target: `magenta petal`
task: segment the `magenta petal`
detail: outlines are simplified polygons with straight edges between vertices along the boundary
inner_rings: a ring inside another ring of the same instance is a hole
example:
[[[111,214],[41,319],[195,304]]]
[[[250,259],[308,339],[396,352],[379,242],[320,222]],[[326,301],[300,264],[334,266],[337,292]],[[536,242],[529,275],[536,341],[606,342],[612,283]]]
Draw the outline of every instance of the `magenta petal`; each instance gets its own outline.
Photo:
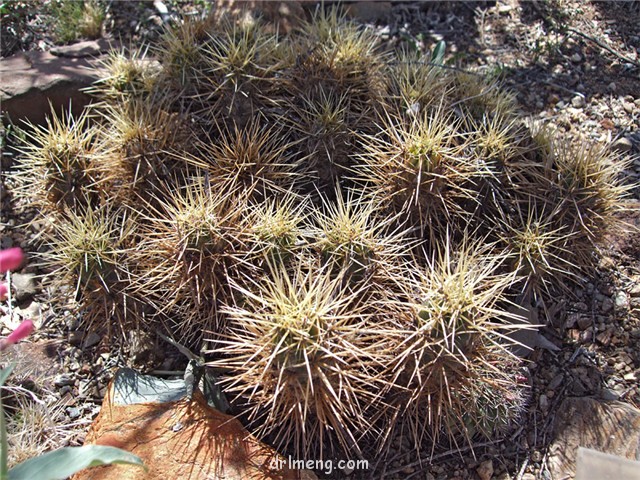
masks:
[[[8,292],[8,288],[6,284],[2,283],[0,283],[0,301],[6,300]]]
[[[24,320],[6,339],[7,342],[13,344],[27,337],[32,333],[34,329],[34,323],[30,320]]]
[[[14,270],[18,268],[22,263],[24,259],[24,255],[21,249],[17,247],[12,248],[0,251],[0,273],[5,272],[9,270]]]

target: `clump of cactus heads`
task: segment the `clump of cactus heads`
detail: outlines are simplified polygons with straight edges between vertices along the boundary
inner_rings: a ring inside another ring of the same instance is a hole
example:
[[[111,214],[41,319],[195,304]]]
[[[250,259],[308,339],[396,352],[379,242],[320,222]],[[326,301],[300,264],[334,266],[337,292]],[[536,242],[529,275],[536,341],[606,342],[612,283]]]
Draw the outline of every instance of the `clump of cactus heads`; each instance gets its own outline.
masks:
[[[249,207],[249,224],[248,245],[250,260],[260,265],[265,258],[274,263],[288,261],[292,255],[300,250],[300,246],[304,245],[307,234],[304,227],[307,220],[307,209],[306,200],[291,192],[281,197],[272,197],[260,202],[253,202]]]
[[[183,94],[194,93],[203,74],[204,62],[202,51],[202,45],[206,42],[213,23],[211,17],[197,19],[188,19],[177,27],[168,29],[164,35],[159,45],[155,50],[163,67],[160,76],[161,84],[172,91]]]
[[[385,61],[379,52],[379,41],[370,31],[361,28],[355,23],[349,21],[335,9],[318,11],[311,22],[304,26],[300,40],[292,46],[296,60],[288,74],[287,79],[291,89],[299,94],[304,94],[319,86],[325,92],[332,91],[339,95],[348,94],[353,108],[362,111],[370,108],[371,103],[380,99],[384,90],[384,77],[382,73]]]
[[[94,165],[96,181],[106,201],[125,202],[136,204],[148,197],[148,191],[157,192],[181,172],[185,164],[171,155],[171,150],[188,144],[191,134],[184,126],[184,119],[179,114],[170,112],[161,104],[146,101],[142,99],[133,99],[121,103],[109,104],[99,110],[104,122],[101,129],[100,148],[96,150]]]
[[[397,217],[383,215],[381,206],[377,201],[366,198],[361,192],[350,191],[344,194],[338,190],[334,201],[325,201],[322,209],[318,209],[314,212],[315,224],[315,247],[325,262],[342,275],[352,285],[362,286],[362,282],[377,283],[376,288],[394,280],[394,268],[401,263],[400,257],[408,254],[416,242],[410,239],[406,233],[398,229]]]
[[[287,119],[292,128],[299,133],[306,155],[304,173],[312,176],[318,188],[325,194],[332,194],[335,187],[345,175],[351,164],[351,157],[353,147],[349,124],[354,121],[350,116],[350,101],[347,95],[339,95],[332,91],[326,91],[318,87],[300,97],[291,105],[292,117]]]
[[[397,104],[397,108],[401,111],[419,112],[437,105],[447,92],[448,86],[448,77],[439,66],[433,64],[433,60],[438,60],[437,55],[431,58],[415,51],[402,50],[398,54],[396,60],[392,63],[388,89],[391,99]]]
[[[524,137],[522,125],[519,124],[516,118],[510,118],[500,114],[492,116],[483,115],[481,123],[473,128],[476,133],[474,138],[475,146],[475,154],[489,163],[494,165],[498,171],[502,171],[506,163],[519,159],[523,153],[522,138]]]
[[[581,143],[573,144],[553,139],[550,131],[536,131],[533,136],[534,154],[538,161],[527,161],[514,165],[513,170],[518,187],[515,197],[518,212],[526,212],[530,203],[537,203],[538,212],[545,212],[549,229],[560,234],[565,240],[555,244],[562,247],[558,254],[562,264],[575,279],[590,273],[595,264],[594,255],[608,234],[613,231],[622,231],[632,228],[622,220],[621,214],[630,208],[625,200],[633,185],[621,181],[623,171],[628,163],[605,146]],[[554,285],[557,289],[565,286],[567,282],[555,280]]]
[[[563,144],[553,132],[526,128],[518,116],[514,97],[478,74],[443,67],[443,43],[430,55],[384,51],[374,32],[345,19],[336,9],[320,9],[309,23],[284,38],[248,16],[190,20],[168,31],[155,49],[157,65],[115,53],[107,60],[108,74],[93,88],[98,99],[79,120],[66,116],[32,132],[19,169],[20,195],[56,219],[48,260],[62,280],[73,285],[90,326],[106,325],[124,337],[129,324],[141,321],[147,328],[162,326],[181,343],[195,349],[209,341],[207,361],[221,371],[221,381],[235,406],[244,407],[254,432],[307,458],[379,454],[398,430],[410,433],[419,452],[444,442],[457,444],[496,434],[517,417],[523,396],[509,330],[522,329],[509,300],[551,297],[588,273],[608,230],[619,227],[627,191],[619,178],[625,164],[602,147]]]
[[[516,272],[524,281],[521,294],[526,296],[528,292],[544,293],[549,297],[552,287],[552,282],[557,287],[565,288],[569,285],[568,278],[577,276],[577,272],[571,262],[571,254],[572,235],[567,233],[567,229],[563,227],[557,228],[553,217],[544,211],[544,206],[538,207],[535,202],[527,206],[521,205],[515,214],[507,216],[498,223],[495,230],[500,240],[506,247],[505,254],[513,256],[511,270]],[[558,278],[565,278],[565,282],[558,282]]]
[[[82,322],[87,329],[106,332],[110,335],[126,337],[127,333],[131,328],[139,326],[140,316],[144,310],[144,304],[136,298],[132,284],[132,278],[135,267],[132,263],[129,253],[133,246],[136,224],[130,212],[103,207],[97,210],[88,208],[67,212],[64,221],[53,222],[53,231],[49,236],[50,251],[44,259],[44,265],[52,271],[50,275],[56,285],[74,288],[74,296],[82,313]]]
[[[625,162],[604,147],[595,145],[555,143],[552,156],[546,165],[545,179],[549,180],[553,175],[553,187],[546,189],[551,195],[547,197],[558,217],[558,222],[588,242],[593,246],[600,243],[613,226],[620,226],[620,221],[616,220],[616,214],[625,210],[620,198],[633,187],[626,185],[621,185],[619,180],[621,173],[625,167]]]
[[[380,390],[367,372],[367,366],[373,363],[376,345],[366,334],[369,327],[363,305],[358,303],[359,291],[348,291],[343,285],[343,279],[316,265],[306,265],[302,259],[293,270],[275,265],[264,278],[253,282],[250,288],[234,286],[243,299],[242,305],[229,305],[225,310],[232,326],[227,339],[221,342],[224,346],[217,351],[225,356],[212,364],[231,373],[226,380],[226,390],[245,399],[250,419],[259,434],[270,436],[277,445],[291,445],[302,458],[322,457],[339,447],[345,451],[359,451],[358,441],[363,434],[372,430],[362,413],[377,399]]]
[[[460,419],[486,418],[481,408],[497,408],[501,405],[509,405],[506,410],[517,411],[519,395],[513,395],[515,371],[511,367],[516,360],[507,348],[510,342],[503,332],[507,325],[513,329],[514,315],[507,312],[505,292],[513,282],[513,274],[499,274],[501,261],[484,246],[473,248],[464,244],[458,249],[453,249],[448,242],[426,266],[415,270],[415,276],[403,298],[389,307],[397,332],[388,336],[393,339],[387,351],[391,350],[388,372],[390,389],[386,401],[388,408],[383,411],[388,428],[408,428],[418,446],[426,435],[435,441],[444,431],[451,440],[460,440],[460,435],[472,435],[460,425]],[[477,432],[489,437],[501,422],[508,424],[509,416],[490,421],[492,429],[480,429],[480,421],[476,426]]]
[[[501,88],[499,83],[496,79],[491,80],[471,72],[455,72],[453,79],[453,85],[448,90],[453,100],[452,105],[462,109],[465,114],[465,118],[469,120],[473,119],[478,120],[482,119],[486,115],[492,117],[495,115],[511,115],[515,113],[517,103],[514,95],[507,90]]]
[[[192,182],[181,189],[167,193],[161,207],[152,207],[161,203],[152,200],[147,208],[148,214],[141,232],[143,239],[139,244],[135,256],[142,272],[136,286],[156,307],[158,313],[169,315],[185,309],[186,319],[177,323],[172,328],[184,341],[198,339],[202,334],[202,330],[214,330],[224,322],[218,314],[219,303],[228,296],[227,276],[238,266],[237,253],[245,250],[243,237],[245,228],[243,199],[212,187],[206,177],[196,177]]]
[[[281,56],[276,35],[266,32],[262,24],[246,16],[241,23],[227,18],[214,28],[202,49],[204,74],[200,82],[199,91],[195,100],[203,104],[204,108],[201,114],[210,118],[210,122],[220,122],[221,117],[230,119],[232,124],[243,126],[258,114],[264,114],[269,101],[270,93],[273,89],[275,72],[281,69]]]
[[[423,112],[415,118],[387,118],[384,127],[384,135],[363,135],[362,140],[364,152],[361,156],[363,165],[358,167],[358,175],[367,182],[372,195],[396,213],[407,214],[413,224],[428,232],[430,237],[436,238],[446,231],[448,225],[467,221],[463,203],[475,200],[476,192],[469,187],[475,178],[483,174],[465,151],[465,139],[461,134],[456,120],[445,113],[443,107],[431,112]]]
[[[223,191],[234,191],[256,197],[265,196],[270,192],[285,192],[293,190],[302,179],[298,168],[299,160],[294,160],[291,150],[293,144],[287,141],[280,128],[264,126],[256,119],[242,129],[235,126],[231,130],[221,126],[219,138],[207,137],[205,141],[197,142],[198,154],[186,158],[188,163],[208,173],[212,179],[216,180]]]
[[[65,211],[87,206],[94,201],[97,193],[94,187],[95,178],[91,171],[91,160],[94,149],[96,130],[88,127],[87,117],[83,115],[76,119],[69,113],[59,117],[53,116],[47,120],[46,126],[30,126],[26,136],[27,142],[22,149],[23,153],[17,176],[19,186],[16,192],[19,196],[25,197],[35,206],[44,211]]]
[[[134,51],[129,54],[118,51],[111,51],[101,63],[107,74],[93,85],[88,92],[106,100],[117,101],[131,96],[135,97],[149,95],[154,89],[159,71],[158,66],[148,59],[146,50]]]

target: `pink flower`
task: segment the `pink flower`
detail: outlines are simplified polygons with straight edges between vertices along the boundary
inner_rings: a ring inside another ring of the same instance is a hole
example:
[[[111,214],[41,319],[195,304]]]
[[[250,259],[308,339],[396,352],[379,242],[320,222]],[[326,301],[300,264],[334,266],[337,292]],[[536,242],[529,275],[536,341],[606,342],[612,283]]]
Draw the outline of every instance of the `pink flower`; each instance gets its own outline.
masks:
[[[6,340],[11,343],[16,343],[21,340],[29,336],[34,330],[34,325],[31,320],[27,319],[22,322],[7,338]]]
[[[5,350],[8,346],[12,345],[25,338],[29,336],[34,330],[34,323],[30,320],[25,320],[5,339],[0,340],[0,351]]]
[[[22,263],[24,259],[24,255],[21,249],[17,247],[12,248],[0,251],[0,274],[9,270],[14,270],[18,268]]]
[[[7,297],[8,292],[8,288],[6,284],[2,283],[0,283],[0,301],[4,301]]]

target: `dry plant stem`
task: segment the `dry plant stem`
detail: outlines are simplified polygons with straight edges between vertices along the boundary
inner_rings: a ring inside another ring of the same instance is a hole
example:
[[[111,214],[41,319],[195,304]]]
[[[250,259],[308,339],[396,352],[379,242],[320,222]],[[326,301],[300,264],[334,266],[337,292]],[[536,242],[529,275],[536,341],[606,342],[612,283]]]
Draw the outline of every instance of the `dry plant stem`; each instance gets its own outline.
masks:
[[[522,465],[516,478],[516,480],[522,480],[523,477],[529,462],[529,459],[530,458],[526,457]]]
[[[12,291],[11,284],[12,286],[11,277],[11,271],[7,271],[6,273],[7,285],[7,301],[9,317],[10,320],[13,321],[13,310]]]
[[[423,468],[428,463],[445,458],[452,455],[461,454],[468,451],[473,451],[477,449],[495,445],[502,443],[505,440],[497,440],[495,441],[491,441],[479,443],[471,445],[463,446],[444,452],[437,454],[431,454],[428,460],[420,460],[409,463],[402,466],[386,472],[386,474],[390,475],[398,473],[409,467],[416,467]]]
[[[640,63],[636,61],[617,52],[597,39],[571,27],[568,27],[566,30],[594,43],[620,59],[635,66],[640,67]]]

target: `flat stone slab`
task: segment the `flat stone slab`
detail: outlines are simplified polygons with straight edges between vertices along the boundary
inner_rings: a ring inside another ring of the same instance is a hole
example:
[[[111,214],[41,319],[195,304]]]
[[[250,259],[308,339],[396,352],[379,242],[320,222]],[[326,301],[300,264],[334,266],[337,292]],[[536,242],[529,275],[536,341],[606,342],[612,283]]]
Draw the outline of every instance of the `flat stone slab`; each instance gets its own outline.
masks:
[[[73,114],[77,116],[92,98],[79,90],[89,86],[100,77],[99,56],[110,50],[111,44],[107,39],[97,41],[81,42],[70,46],[58,47],[50,52],[23,52],[7,58],[0,59],[0,110],[15,123],[21,120],[28,120],[34,123],[43,123],[53,107],[56,112],[67,110],[71,104]]]
[[[640,410],[620,401],[609,401],[588,397],[565,398],[557,412],[554,424],[554,441],[549,450],[548,465],[554,480],[575,478],[577,453],[580,446],[631,460],[640,460]]]
[[[640,462],[620,458],[620,457],[607,454],[595,450],[579,447],[577,457],[577,467],[576,480],[606,479],[619,480],[640,480]]]
[[[116,395],[113,381],[106,395],[100,413],[93,423],[84,443],[119,447],[136,455],[143,460],[146,470],[134,465],[113,465],[87,469],[73,476],[72,480],[155,480],[160,479],[207,480],[318,480],[312,471],[289,468],[287,459],[278,454],[273,448],[261,442],[248,432],[235,417],[224,414],[208,406],[200,391],[195,392],[192,400],[185,398],[163,402],[149,402],[121,405],[113,402]]]

